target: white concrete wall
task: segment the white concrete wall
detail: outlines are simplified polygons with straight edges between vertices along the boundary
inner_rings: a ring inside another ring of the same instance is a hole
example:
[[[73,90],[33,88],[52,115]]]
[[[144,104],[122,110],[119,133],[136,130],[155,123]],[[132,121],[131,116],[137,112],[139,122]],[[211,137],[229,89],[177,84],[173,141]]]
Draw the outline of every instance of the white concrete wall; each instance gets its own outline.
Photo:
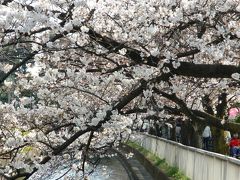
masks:
[[[193,180],[240,180],[240,160],[230,157],[196,148],[183,145],[182,144],[146,134],[141,134],[141,138],[138,139],[137,142],[146,149],[150,151],[161,158],[164,158],[169,165],[178,167],[186,176]]]

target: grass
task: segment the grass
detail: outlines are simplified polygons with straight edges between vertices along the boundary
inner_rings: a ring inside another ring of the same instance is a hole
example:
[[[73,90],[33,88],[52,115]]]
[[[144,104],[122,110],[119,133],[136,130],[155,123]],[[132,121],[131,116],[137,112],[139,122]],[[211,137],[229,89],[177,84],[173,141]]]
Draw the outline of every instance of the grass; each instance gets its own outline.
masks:
[[[126,144],[131,147],[137,150],[147,158],[151,163],[159,168],[164,173],[170,178],[174,180],[189,180],[191,179],[187,177],[176,167],[169,166],[165,160],[166,159],[162,159],[155,155],[138,144],[134,142],[128,141]]]

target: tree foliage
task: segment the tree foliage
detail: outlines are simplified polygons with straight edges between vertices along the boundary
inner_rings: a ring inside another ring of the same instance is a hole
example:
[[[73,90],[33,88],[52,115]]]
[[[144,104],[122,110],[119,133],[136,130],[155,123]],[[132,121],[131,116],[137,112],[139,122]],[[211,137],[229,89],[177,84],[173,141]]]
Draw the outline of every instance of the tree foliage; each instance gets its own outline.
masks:
[[[6,167],[0,170],[2,175],[9,178],[37,176],[35,172],[40,175],[54,164],[72,159],[80,160],[72,167],[77,171],[88,172],[84,167],[86,163],[94,164],[92,156],[102,157],[107,149],[117,145],[131,134],[133,125],[141,124],[142,120],[150,116],[160,121],[177,115],[196,122],[209,124],[219,128],[234,131],[240,131],[240,125],[224,122],[223,118],[226,108],[236,101],[239,97],[240,68],[239,64],[240,56],[240,5],[238,0],[165,0],[161,1],[153,0],[147,1],[123,0],[119,1],[105,0],[78,0],[58,1],[52,0],[40,1],[2,0],[0,7],[0,30],[1,48],[20,48],[26,50],[19,60],[10,63],[6,61],[1,62],[1,72],[0,83],[7,88],[14,86],[14,94],[16,98],[9,104],[2,102],[0,106],[1,120],[0,131],[2,151],[0,155],[10,154],[10,158]],[[12,73],[16,74],[15,83],[9,82],[8,78]],[[15,72],[25,64],[27,72]]]

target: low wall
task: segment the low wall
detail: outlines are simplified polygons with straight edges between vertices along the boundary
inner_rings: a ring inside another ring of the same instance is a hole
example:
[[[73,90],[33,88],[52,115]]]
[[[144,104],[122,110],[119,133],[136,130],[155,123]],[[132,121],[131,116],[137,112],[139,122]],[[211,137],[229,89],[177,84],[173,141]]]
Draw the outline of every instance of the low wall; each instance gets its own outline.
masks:
[[[196,148],[183,145],[179,143],[150,135],[146,134],[140,134],[141,138],[138,139],[137,142],[146,149],[150,151],[161,158],[165,158],[166,162],[171,166],[175,166],[179,168],[186,176],[193,180],[240,180],[240,160],[230,157]]]

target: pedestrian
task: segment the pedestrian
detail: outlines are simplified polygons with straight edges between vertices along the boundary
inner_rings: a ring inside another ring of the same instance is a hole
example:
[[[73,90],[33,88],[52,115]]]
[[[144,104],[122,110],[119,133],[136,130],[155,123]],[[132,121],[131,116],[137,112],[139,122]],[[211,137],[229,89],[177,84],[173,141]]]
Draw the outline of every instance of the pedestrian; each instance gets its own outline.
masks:
[[[231,135],[230,131],[224,131],[224,138],[227,145],[229,145],[229,144],[231,140]]]
[[[239,157],[240,153],[240,146],[239,148],[240,144],[240,140],[238,139],[238,135],[236,132],[233,136],[233,137],[230,142],[230,155],[236,158],[237,157]]]
[[[230,143],[231,139],[231,135],[230,131],[224,131],[224,135],[225,145],[223,145],[224,154],[229,155],[230,154],[231,155]]]
[[[181,142],[181,128],[180,124],[176,124],[175,130],[176,142]]]
[[[209,150],[209,143],[212,136],[211,134],[211,130],[209,126],[206,126],[202,134],[203,144],[203,149],[205,150]]]

